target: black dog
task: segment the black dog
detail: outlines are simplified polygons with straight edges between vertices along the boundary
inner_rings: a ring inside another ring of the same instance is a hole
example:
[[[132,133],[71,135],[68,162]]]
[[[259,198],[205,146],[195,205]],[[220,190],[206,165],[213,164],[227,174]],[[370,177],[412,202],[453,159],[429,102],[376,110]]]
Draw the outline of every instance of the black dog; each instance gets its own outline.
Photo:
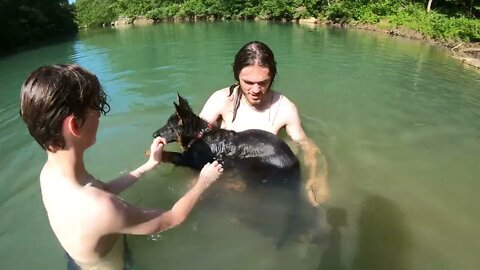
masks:
[[[262,130],[249,130],[238,132],[227,130],[212,126],[194,113],[186,100],[178,94],[178,104],[174,102],[175,112],[169,118],[166,125],[157,130],[153,135],[155,137],[162,136],[168,143],[177,141],[183,149],[183,153],[173,152],[164,152],[163,158],[165,162],[170,162],[175,165],[188,167],[200,171],[207,162],[218,160],[223,166],[226,173],[235,174],[240,181],[238,190],[242,191],[242,199],[248,198],[253,199],[248,206],[243,205],[239,214],[247,220],[257,228],[262,227],[260,230],[269,234],[276,230],[275,235],[281,238],[277,245],[282,244],[295,228],[294,223],[299,223],[298,210],[301,200],[300,185],[301,185],[299,160],[286,143],[273,134]],[[218,181],[220,185],[227,185],[228,181]],[[284,221],[289,220],[291,222],[281,222],[282,218]]]
[[[299,161],[286,143],[273,134],[262,130],[249,130],[237,132],[214,127],[199,117],[194,113],[186,100],[178,94],[178,104],[174,102],[176,112],[172,114],[165,125],[154,133],[154,137],[162,136],[168,143],[176,141],[181,145],[184,151],[183,153],[167,152],[165,160],[176,165],[189,167],[196,170],[201,170],[206,163],[217,159],[224,167],[225,171],[236,172],[247,182],[247,189],[260,185],[268,185],[287,186],[294,189],[298,188],[300,181],[300,166]]]

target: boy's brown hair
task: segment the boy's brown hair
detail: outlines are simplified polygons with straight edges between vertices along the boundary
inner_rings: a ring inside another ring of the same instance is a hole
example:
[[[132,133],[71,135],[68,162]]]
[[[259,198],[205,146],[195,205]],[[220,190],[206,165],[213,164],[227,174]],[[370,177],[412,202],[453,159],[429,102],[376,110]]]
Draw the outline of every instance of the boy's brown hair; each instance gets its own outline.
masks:
[[[85,69],[75,64],[56,64],[58,65],[44,66],[39,68],[31,73],[22,86],[20,100],[20,116],[26,124],[31,135],[40,145],[43,149],[51,151],[55,148],[63,149],[65,145],[65,140],[62,134],[62,124],[64,119],[72,114],[81,126],[83,125],[86,115],[87,108],[98,110],[104,115],[109,112],[110,107],[107,101],[107,95],[103,90],[97,77]]]

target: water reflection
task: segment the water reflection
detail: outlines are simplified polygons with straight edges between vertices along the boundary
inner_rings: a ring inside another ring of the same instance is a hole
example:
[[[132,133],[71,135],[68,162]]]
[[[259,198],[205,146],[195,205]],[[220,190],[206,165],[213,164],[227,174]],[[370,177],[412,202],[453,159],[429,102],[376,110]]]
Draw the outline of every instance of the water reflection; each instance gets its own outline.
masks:
[[[341,242],[342,244],[341,228],[347,226],[347,217],[346,210],[341,208],[336,207],[332,207],[327,210],[327,220],[330,227],[330,232],[327,239],[328,243],[324,251],[322,252],[321,259],[318,269],[321,270],[342,270],[346,269],[342,260],[342,249]]]
[[[411,243],[409,238],[411,237],[405,222],[405,218],[400,208],[392,201],[379,195],[369,195],[362,204],[358,224],[359,228],[358,239],[358,249],[357,254],[354,259],[352,269],[357,270],[403,270],[412,269],[409,267],[408,254]]]
[[[222,179],[220,183],[217,183],[207,191],[199,207],[218,213],[231,222],[235,223],[240,222],[262,236],[272,239],[273,247],[277,249],[281,249],[288,245],[301,242],[305,243],[314,244],[321,241],[325,234],[325,226],[323,226],[325,215],[322,214],[323,208],[318,209],[312,206],[305,200],[299,198],[297,194],[287,190],[270,185],[265,187],[245,188],[245,183],[236,179]]]

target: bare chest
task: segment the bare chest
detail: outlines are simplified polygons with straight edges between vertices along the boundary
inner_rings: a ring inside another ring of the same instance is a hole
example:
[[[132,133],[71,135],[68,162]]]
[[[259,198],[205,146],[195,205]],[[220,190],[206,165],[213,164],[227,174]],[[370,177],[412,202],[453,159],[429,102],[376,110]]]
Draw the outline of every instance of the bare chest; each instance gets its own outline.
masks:
[[[277,134],[280,129],[284,126],[284,120],[283,122],[281,116],[278,112],[278,104],[274,104],[265,110],[259,111],[245,104],[241,104],[237,110],[234,121],[233,118],[234,114],[233,109],[233,105],[226,110],[222,116],[222,128],[237,131],[243,131],[249,129],[259,129],[267,131],[272,133]]]

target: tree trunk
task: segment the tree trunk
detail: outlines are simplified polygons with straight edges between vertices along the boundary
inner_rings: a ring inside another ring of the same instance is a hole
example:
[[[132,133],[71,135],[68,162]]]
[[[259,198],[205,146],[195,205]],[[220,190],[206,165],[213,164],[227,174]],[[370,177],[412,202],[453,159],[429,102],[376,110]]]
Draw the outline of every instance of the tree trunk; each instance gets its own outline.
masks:
[[[473,18],[474,16],[473,14],[474,0],[471,0],[470,2],[469,17]]]
[[[430,12],[431,8],[431,3],[432,5],[433,0],[429,0],[427,6],[427,12]]]

